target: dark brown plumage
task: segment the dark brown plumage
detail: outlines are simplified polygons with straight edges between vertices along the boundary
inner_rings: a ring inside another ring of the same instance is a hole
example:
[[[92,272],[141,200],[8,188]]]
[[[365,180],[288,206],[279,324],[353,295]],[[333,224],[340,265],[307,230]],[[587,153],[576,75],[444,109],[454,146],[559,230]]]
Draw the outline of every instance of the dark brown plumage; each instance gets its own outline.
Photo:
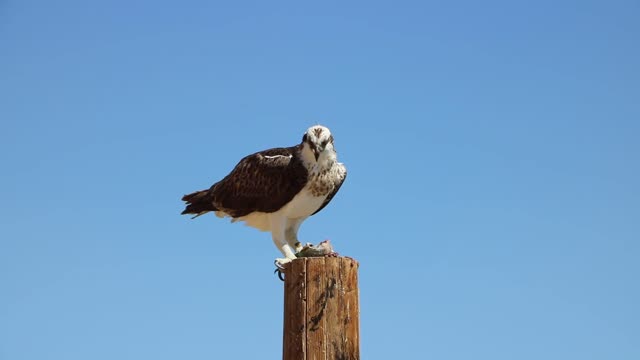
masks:
[[[256,211],[268,213],[275,212],[289,202],[306,184],[308,177],[308,172],[296,152],[300,150],[300,145],[286,148],[274,148],[249,155],[242,159],[228,175],[209,189],[195,192],[184,196],[182,200],[188,203],[182,214],[193,214],[197,216],[207,212],[221,210],[233,217],[241,217]]]

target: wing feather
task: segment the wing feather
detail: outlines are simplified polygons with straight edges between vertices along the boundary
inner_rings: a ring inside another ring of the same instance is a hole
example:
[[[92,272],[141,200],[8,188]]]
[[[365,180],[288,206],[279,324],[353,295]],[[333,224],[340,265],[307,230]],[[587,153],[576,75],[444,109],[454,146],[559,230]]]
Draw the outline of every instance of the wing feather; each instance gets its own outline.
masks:
[[[249,155],[242,159],[226,177],[212,186],[209,190],[215,206],[233,217],[240,217],[255,211],[266,212],[275,212],[291,200],[306,185],[308,174],[306,168],[295,154],[297,147],[277,148],[267,150]]]

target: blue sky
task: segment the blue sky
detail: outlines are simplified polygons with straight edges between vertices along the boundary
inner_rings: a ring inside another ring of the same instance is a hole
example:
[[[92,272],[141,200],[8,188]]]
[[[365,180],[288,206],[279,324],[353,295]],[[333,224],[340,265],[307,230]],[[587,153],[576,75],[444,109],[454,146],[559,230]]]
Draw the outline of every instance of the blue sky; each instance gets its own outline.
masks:
[[[194,221],[180,215],[182,194],[207,187],[225,175],[241,157],[261,149],[296,144],[307,127],[320,122],[333,130],[339,157],[348,167],[349,177],[331,205],[301,226],[300,237],[306,242],[330,238],[339,252],[360,260],[361,344],[363,359],[640,359],[640,161],[640,47],[640,7],[636,1],[332,2],[305,5],[298,2],[18,1],[0,1],[0,197],[0,360],[84,359],[276,359],[281,357],[282,285],[272,273],[273,259],[279,255],[267,234],[206,215]]]

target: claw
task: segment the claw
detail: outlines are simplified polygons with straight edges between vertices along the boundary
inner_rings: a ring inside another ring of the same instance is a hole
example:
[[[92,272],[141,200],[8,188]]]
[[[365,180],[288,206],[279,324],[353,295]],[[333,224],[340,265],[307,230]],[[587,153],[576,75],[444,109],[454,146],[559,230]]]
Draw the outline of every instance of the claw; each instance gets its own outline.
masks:
[[[279,279],[284,282],[285,280],[284,276],[284,272],[283,271],[279,269],[275,269],[274,272],[275,273],[277,273]]]
[[[284,275],[285,265],[291,262],[294,259],[284,258],[276,258],[274,262],[276,268],[273,272],[278,274],[278,278],[282,281],[284,281]]]

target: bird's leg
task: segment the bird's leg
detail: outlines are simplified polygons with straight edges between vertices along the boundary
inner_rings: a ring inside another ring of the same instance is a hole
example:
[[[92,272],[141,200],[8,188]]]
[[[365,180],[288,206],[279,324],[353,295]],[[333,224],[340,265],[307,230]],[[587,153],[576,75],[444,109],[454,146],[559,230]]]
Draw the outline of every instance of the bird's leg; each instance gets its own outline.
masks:
[[[286,228],[285,232],[285,236],[286,240],[290,247],[294,250],[296,254],[300,252],[303,248],[303,245],[299,241],[297,237],[297,233],[299,228],[301,224],[305,218],[300,218],[296,219],[288,219]]]
[[[279,269],[284,269],[284,265],[290,262],[294,259],[296,259],[296,256],[289,244],[287,243],[285,235],[285,220],[280,216],[272,216],[270,219],[271,225],[272,239],[276,247],[281,251],[285,258],[277,258],[275,261],[276,267]]]
[[[290,246],[286,243],[285,242],[281,242],[273,236],[273,240],[276,245],[285,257],[284,260],[280,258],[276,259],[276,264],[284,265],[285,264],[297,258]]]

